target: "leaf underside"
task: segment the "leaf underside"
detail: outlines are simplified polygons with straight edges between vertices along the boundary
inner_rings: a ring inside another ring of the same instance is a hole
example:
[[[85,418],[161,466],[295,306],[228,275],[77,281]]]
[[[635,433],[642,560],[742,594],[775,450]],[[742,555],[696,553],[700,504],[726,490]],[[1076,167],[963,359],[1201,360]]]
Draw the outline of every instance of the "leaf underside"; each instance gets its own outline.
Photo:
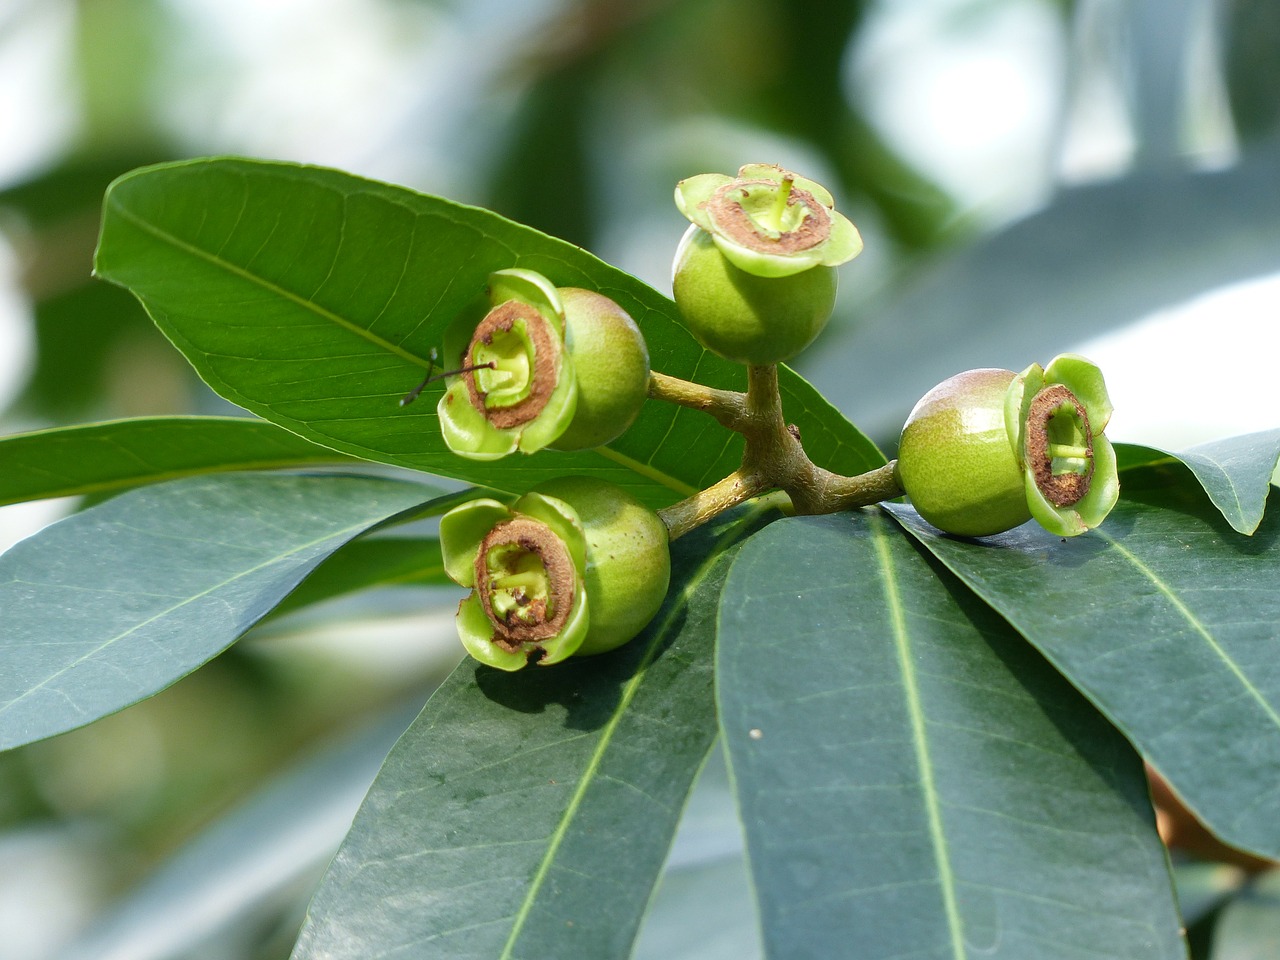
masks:
[[[135,490],[55,523],[0,556],[0,606],[5,624],[0,639],[0,748],[9,748],[87,724],[164,689],[225,649],[288,594],[324,558],[367,529],[430,501],[439,492],[423,485],[373,478],[242,474],[186,478]]]

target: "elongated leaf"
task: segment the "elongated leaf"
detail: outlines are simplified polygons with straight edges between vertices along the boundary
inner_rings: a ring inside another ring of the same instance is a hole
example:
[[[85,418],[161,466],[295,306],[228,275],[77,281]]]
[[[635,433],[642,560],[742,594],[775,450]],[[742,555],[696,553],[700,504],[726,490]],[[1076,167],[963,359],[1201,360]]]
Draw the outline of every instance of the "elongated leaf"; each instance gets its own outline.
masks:
[[[447,680],[390,755],[310,909],[294,958],[543,958],[594,960],[627,957],[645,905],[661,868],[687,794],[716,734],[711,673],[715,607],[735,541],[757,522],[750,513],[689,535],[674,545],[673,589],[650,628],[617,652],[508,675],[467,661]]]
[[[717,648],[717,687],[723,730],[747,838],[748,855],[770,959],[851,956],[866,960],[908,957],[932,960],[1096,958],[1181,958],[1180,925],[1139,759],[1117,733],[997,616],[921,553],[883,515],[865,513],[781,521],[754,537],[738,554],[722,597]]]
[[[1128,471],[1125,477],[1125,495],[1101,528],[1065,541],[1029,524],[979,543],[952,539],[931,528],[907,507],[889,507],[901,524],[1030,640],[1127,735],[1197,816],[1225,842],[1268,858],[1280,856],[1280,673],[1280,517],[1267,516],[1251,539],[1234,533],[1191,478],[1160,471]]]
[[[1130,444],[1116,444],[1117,460],[1121,470],[1180,463],[1189,468],[1213,502],[1236,531],[1251,535],[1261,522],[1280,452],[1280,429],[1228,438],[1198,445],[1176,454],[1150,447]]]
[[[271,616],[283,615],[308,605],[373,587],[447,585],[453,582],[445,575],[438,540],[432,538],[381,537],[354,541],[344,546],[321,563],[294,591],[272,610]]]
[[[559,285],[595,288],[616,300],[641,325],[655,370],[717,386],[745,388],[742,368],[703,351],[679,323],[673,303],[638,281],[570,245],[484,211],[327,170],[240,160],[209,160],[144,169],[115,182],[107,197],[96,268],[99,275],[134,290],[157,323],[211,386],[226,398],[317,443],[358,456],[459,478],[515,493],[558,474],[589,474],[617,482],[652,504],[666,503],[716,481],[739,465],[741,440],[701,413],[652,401],[622,439],[596,451],[517,457],[480,464],[454,456],[443,445],[435,408],[441,385],[430,386],[417,402],[401,409],[397,401],[422,378],[429,351],[441,344],[443,329],[484,290],[490,271],[516,266],[539,270]],[[883,462],[875,448],[802,380],[787,371],[782,378],[786,415],[797,424],[815,461],[842,472],[856,472]]]
[[[383,758],[414,715],[402,706],[388,713],[372,726],[325,749],[288,770],[193,839],[130,892],[93,921],[85,931],[59,953],[57,960],[180,960],[215,938],[243,936],[246,956],[262,923],[298,895],[298,885],[314,881],[339,845]]]
[[[0,748],[12,747],[81,726],[164,689],[226,648],[300,582],[320,561],[350,539],[377,524],[426,503],[437,491],[415,484],[371,478],[244,475],[187,478],[134,491],[53,524],[0,557]]]
[[[347,456],[306,441],[271,424],[256,419],[224,417],[159,417],[115,421],[45,430],[0,438],[0,505],[43,498],[107,493],[191,474],[350,462]]]

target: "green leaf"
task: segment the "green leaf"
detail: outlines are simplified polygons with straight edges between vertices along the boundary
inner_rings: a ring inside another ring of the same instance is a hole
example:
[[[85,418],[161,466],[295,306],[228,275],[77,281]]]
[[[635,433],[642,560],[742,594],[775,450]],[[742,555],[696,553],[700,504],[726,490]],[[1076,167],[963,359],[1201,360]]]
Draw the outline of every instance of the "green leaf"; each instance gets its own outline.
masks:
[[[644,634],[613,653],[507,674],[467,660],[453,673],[393,750],[313,902],[294,956],[296,960],[352,958],[485,957],[602,960],[626,958],[682,811],[684,800],[716,734],[711,669],[715,606],[737,541],[758,523],[757,513],[720,520],[673,544],[673,585],[665,604]]]
[[[288,613],[309,605],[373,587],[449,585],[453,583],[445,573],[438,539],[422,537],[378,537],[352,541],[328,557],[291,593],[270,612],[272,617]]]
[[[908,507],[888,507],[903,526],[1045,654],[1126,735],[1197,816],[1225,842],[1268,858],[1280,854],[1280,673],[1275,669],[1280,608],[1280,517],[1268,516],[1251,539],[1234,533],[1190,478],[1161,471],[1128,471],[1124,496],[1102,526],[1070,541],[1054,537],[1031,523],[977,543],[939,534]]]
[[[421,485],[372,478],[245,475],[188,478],[135,490],[53,524],[0,556],[0,604],[5,628],[0,634],[0,750],[82,726],[160,691],[221,652],[295,587],[319,562],[351,538],[380,523],[421,506],[437,492]]]
[[[345,833],[384,756],[414,716],[402,705],[353,735],[342,738],[278,776],[189,841],[123,897],[115,901],[59,952],[59,960],[166,960],[194,955],[216,941],[222,954],[248,956],[264,926],[296,899],[299,890],[313,885]],[[241,944],[237,951],[228,942]]]
[[[993,956],[1016,958],[1180,958],[1184,956],[1165,854],[1156,832],[1141,762],[1119,735],[988,608],[927,559],[879,512],[783,520],[755,536],[738,554],[721,600],[716,670],[721,722],[746,833],[748,853],[770,958],[847,957],[852,943],[860,960],[912,957],[962,960]]]
[[[1116,444],[1118,464],[1122,471],[1144,467],[1181,463],[1190,469],[1213,502],[1236,531],[1248,535],[1253,534],[1262,520],[1273,474],[1280,459],[1280,429],[1228,438],[1198,445],[1176,454],[1155,448],[1131,444]]]
[[[444,447],[435,408],[442,386],[430,385],[417,402],[401,408],[398,400],[419,381],[448,324],[484,289],[490,271],[512,267],[533,268],[560,285],[593,288],[615,299],[642,327],[655,370],[712,385],[741,389],[746,385],[742,368],[703,351],[678,322],[675,304],[638,281],[573,246],[479,209],[327,170],[224,158],[143,169],[116,181],[107,196],[96,268],[99,275],[134,290],[161,328],[220,395],[317,443],[365,458],[454,477],[516,494],[556,475],[587,474],[616,482],[656,506],[720,480],[739,465],[742,441],[701,412],[650,402],[629,432],[607,448],[476,463],[456,457]],[[815,461],[846,474],[884,462],[876,448],[797,375],[782,373],[785,414],[798,426]]]
[[[306,441],[271,424],[248,418],[218,417],[156,417],[114,421],[44,430],[0,438],[0,505],[43,498],[107,493],[187,475],[223,471],[253,470],[351,462],[348,457]]]

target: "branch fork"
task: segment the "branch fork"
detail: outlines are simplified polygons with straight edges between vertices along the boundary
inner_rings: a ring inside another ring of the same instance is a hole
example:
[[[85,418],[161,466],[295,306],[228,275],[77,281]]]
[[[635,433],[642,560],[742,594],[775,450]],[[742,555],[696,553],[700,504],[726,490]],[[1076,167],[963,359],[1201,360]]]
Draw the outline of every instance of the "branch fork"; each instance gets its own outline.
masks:
[[[794,513],[808,515],[832,513],[900,497],[903,492],[897,480],[894,462],[855,477],[845,477],[814,465],[805,452],[797,429],[784,421],[776,364],[748,365],[748,390],[744,393],[713,388],[655,372],[651,373],[649,397],[706,412],[725,427],[743,435],[746,445],[741,466],[722,480],[684,500],[658,511],[673,541],[734,506],[776,490],[786,496]]]

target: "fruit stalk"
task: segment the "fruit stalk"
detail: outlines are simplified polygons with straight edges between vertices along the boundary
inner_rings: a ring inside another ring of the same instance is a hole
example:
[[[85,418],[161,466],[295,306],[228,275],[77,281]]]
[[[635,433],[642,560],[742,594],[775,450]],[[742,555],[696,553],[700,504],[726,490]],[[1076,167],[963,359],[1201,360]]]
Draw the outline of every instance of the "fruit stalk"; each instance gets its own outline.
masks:
[[[716,418],[723,425],[743,435],[746,443],[741,467],[712,486],[659,512],[672,541],[730,508],[775,489],[784,495],[792,513],[823,514],[865,506],[903,495],[893,462],[855,477],[842,476],[814,465],[805,452],[795,427],[784,422],[776,365],[748,365],[748,390],[745,394],[704,387],[660,374],[652,374],[650,396],[702,410]]]

